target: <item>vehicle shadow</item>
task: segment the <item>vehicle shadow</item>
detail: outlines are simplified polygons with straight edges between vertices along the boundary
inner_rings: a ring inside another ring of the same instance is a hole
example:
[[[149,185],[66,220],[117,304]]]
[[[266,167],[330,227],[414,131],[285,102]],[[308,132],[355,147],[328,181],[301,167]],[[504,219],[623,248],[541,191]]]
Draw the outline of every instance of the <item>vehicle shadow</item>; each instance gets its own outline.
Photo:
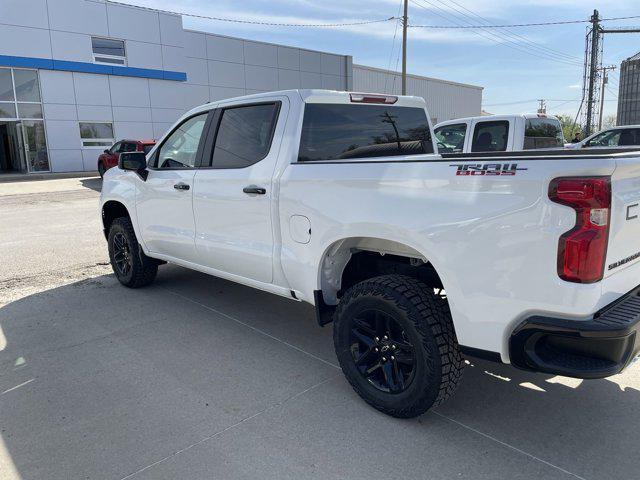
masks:
[[[640,362],[633,364],[624,374],[601,380],[580,380],[519,370],[511,366],[469,357],[459,388],[452,398],[433,411],[438,415],[444,416],[453,428],[463,428],[470,431],[476,430],[536,457],[587,478],[636,478],[640,462],[636,455],[623,453],[632,452],[640,440],[640,419],[636,413],[640,406]],[[199,303],[240,318],[251,325],[331,362],[336,363],[331,337],[331,326],[320,328],[316,325],[313,311],[305,304],[294,302],[205,275],[170,266],[165,287]],[[428,429],[432,427],[433,414],[407,422]],[[361,401],[353,394],[354,401]]]
[[[637,414],[640,404],[640,365],[634,363],[622,374],[602,380],[583,380],[517,370],[509,365],[499,364],[478,359],[468,358],[469,365],[465,369],[462,382],[454,397],[435,411],[453,422],[458,422],[468,429],[475,429],[506,444],[585,478],[638,478],[639,458],[632,453],[640,442],[640,419]]]
[[[91,178],[84,178],[80,180],[80,184],[81,183],[83,187],[99,192],[101,191],[102,185],[102,179],[99,177],[93,177]]]
[[[0,460],[4,449],[17,478],[119,478],[219,429],[224,429],[307,385],[339,373],[313,356],[335,365],[330,327],[318,328],[310,306],[173,266],[165,266],[153,286],[137,290],[121,288],[111,274],[91,278],[21,298],[0,307]],[[490,442],[530,463],[533,458],[556,466],[559,479],[565,470],[583,478],[637,478],[640,464],[634,449],[640,442],[639,398],[640,372],[635,364],[623,375],[603,380],[581,381],[520,371],[507,366],[470,358],[459,389],[451,400],[421,418],[404,421],[391,419],[373,411],[352,392],[347,382],[339,379],[323,397],[335,396],[331,415],[340,418],[363,411],[349,427],[351,436],[364,438],[374,422],[391,431],[405,432],[396,448],[412,451],[429,446],[416,444],[416,438],[431,438],[439,421],[477,440],[464,443],[470,458],[483,457]],[[310,416],[306,429],[321,431],[328,418]],[[514,478],[502,473],[498,464],[494,478]]]

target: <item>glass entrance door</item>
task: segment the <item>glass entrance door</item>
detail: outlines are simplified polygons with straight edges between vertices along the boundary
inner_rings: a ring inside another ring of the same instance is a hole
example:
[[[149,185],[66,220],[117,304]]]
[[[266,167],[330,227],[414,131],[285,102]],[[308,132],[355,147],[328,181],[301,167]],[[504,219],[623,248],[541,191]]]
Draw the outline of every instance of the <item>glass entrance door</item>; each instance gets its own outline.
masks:
[[[27,120],[20,121],[21,127],[26,161],[29,172],[46,172],[50,171],[46,140],[45,130],[43,121]]]

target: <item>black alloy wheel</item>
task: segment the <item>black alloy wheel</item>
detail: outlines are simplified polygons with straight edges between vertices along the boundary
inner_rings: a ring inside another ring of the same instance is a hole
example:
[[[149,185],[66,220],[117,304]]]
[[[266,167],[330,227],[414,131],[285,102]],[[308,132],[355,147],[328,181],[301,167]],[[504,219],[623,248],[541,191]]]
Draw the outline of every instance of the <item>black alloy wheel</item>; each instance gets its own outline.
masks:
[[[125,286],[132,288],[137,288],[148,285],[154,281],[160,262],[147,256],[142,252],[134,231],[133,226],[129,218],[125,217],[121,217],[114,220],[109,227],[108,240],[108,246],[110,262],[115,275],[119,282]]]
[[[129,242],[123,232],[117,232],[113,238],[113,256],[116,270],[119,276],[127,277],[133,266],[133,261]]]
[[[415,374],[415,364],[416,360],[414,347],[399,323],[386,313],[380,310],[371,309],[359,313],[358,317],[351,319],[350,349],[356,366],[361,375],[372,385],[379,390],[390,393],[399,393],[405,390],[412,382]]]
[[[358,395],[375,408],[387,414],[402,418],[415,417],[440,404],[453,394],[459,381],[464,363],[459,348],[447,300],[441,292],[411,277],[392,274],[372,278],[359,282],[347,289],[341,297],[333,317],[334,343],[339,364],[347,379]]]

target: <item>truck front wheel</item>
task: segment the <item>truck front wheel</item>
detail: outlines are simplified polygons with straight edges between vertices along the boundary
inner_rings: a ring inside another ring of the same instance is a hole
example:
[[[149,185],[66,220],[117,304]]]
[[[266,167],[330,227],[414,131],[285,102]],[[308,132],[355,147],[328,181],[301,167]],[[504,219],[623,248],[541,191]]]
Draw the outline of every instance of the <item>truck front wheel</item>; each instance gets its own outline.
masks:
[[[463,364],[447,302],[422,283],[410,277],[398,275],[385,275],[366,280],[355,285],[346,292],[339,304],[334,317],[334,343],[338,359],[343,372],[354,389],[365,401],[378,410],[395,417],[408,418],[418,416],[447,399],[454,391],[461,376]]]
[[[153,282],[157,274],[158,266],[158,261],[148,257],[141,252],[139,246],[133,227],[129,218],[125,217],[121,217],[114,220],[110,227],[108,237],[108,247],[110,260],[114,273],[121,284],[131,288],[136,288],[148,285]]]

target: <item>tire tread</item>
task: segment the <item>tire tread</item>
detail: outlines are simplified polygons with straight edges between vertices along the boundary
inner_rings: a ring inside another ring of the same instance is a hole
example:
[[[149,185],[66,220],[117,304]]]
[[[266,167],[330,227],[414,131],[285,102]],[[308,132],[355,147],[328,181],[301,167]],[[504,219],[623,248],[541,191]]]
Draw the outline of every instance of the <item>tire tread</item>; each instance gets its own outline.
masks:
[[[132,252],[135,252],[133,256],[133,273],[130,281],[124,282],[119,278],[118,279],[122,284],[130,288],[138,288],[146,286],[152,283],[156,278],[158,267],[158,262],[141,253],[137,255],[140,248],[130,219],[126,217],[118,217],[112,223],[110,229],[110,234],[114,227],[119,227],[123,229],[128,237],[131,247]]]
[[[385,299],[394,301],[396,307],[403,309],[422,338],[434,337],[441,366],[441,380],[437,388],[437,394],[434,401],[432,391],[425,391],[420,400],[403,408],[388,408],[370,399],[357,383],[352,380],[343,367],[345,375],[356,392],[369,404],[382,412],[395,417],[408,418],[418,416],[432,407],[440,405],[454,393],[461,378],[464,362],[458,344],[448,303],[445,299],[432,293],[431,289],[418,280],[411,277],[393,274],[375,277],[356,284],[346,292],[335,313],[335,319],[339,319],[342,313],[349,303],[363,296],[382,295]],[[398,300],[399,295],[408,301],[419,315],[413,316]],[[427,352],[430,348],[427,342],[422,340]],[[337,329],[334,328],[334,343],[337,339]]]

